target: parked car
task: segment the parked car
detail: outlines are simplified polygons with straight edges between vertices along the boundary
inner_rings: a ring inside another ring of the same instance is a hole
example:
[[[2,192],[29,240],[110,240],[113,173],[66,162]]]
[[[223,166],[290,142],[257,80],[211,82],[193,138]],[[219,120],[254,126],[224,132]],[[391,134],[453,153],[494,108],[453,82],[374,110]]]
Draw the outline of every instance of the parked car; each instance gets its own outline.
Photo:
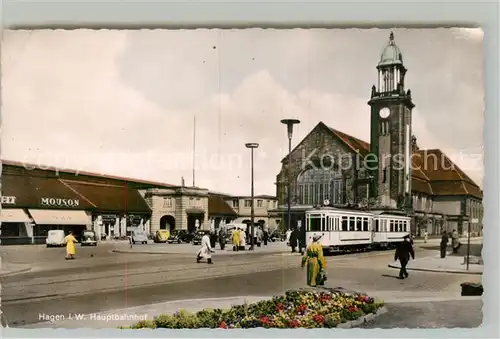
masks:
[[[170,235],[170,236],[167,241],[167,242],[171,244],[174,243],[180,244],[181,243],[189,243],[192,239],[193,237],[185,230],[173,230]]]
[[[170,236],[170,231],[168,230],[157,230],[154,237],[154,242],[157,243],[166,243],[168,240]]]
[[[201,241],[202,237],[206,234],[210,234],[210,232],[208,231],[198,231],[194,236],[194,237],[192,241],[193,245],[201,245]]]
[[[139,230],[134,230],[132,233],[132,244],[140,243],[143,244],[147,244],[148,242],[148,238],[145,232],[141,230],[137,229]]]
[[[46,247],[64,247],[65,245],[65,234],[63,230],[49,230],[48,235],[46,239]]]
[[[90,230],[84,230],[81,237],[81,246],[97,246],[97,237],[94,231]]]

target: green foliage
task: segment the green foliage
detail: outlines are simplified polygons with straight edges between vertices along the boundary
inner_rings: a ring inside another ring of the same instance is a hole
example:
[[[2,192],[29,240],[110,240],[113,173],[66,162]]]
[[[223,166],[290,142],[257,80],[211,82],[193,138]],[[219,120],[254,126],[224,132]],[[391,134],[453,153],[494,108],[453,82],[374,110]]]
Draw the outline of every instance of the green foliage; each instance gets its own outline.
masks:
[[[304,291],[289,291],[284,295],[250,304],[236,305],[226,310],[218,309],[205,309],[196,313],[192,313],[182,310],[172,315],[160,315],[152,321],[142,321],[130,327],[135,329],[146,328],[194,329],[199,328],[255,328],[259,327],[268,328],[333,328],[344,322],[354,320],[367,314],[374,313],[379,308],[383,306],[383,302],[379,302],[365,295],[348,295],[339,293]]]

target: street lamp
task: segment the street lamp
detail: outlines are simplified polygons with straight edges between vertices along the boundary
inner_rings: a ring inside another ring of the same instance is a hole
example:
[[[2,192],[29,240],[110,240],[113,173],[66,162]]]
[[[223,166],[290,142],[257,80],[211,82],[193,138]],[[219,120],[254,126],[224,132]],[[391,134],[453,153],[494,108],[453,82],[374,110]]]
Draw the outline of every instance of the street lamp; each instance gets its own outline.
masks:
[[[251,243],[250,250],[254,250],[254,216],[255,218],[254,211],[254,149],[258,148],[260,144],[256,143],[246,143],[245,146],[251,150],[251,218],[250,239]]]
[[[287,194],[287,229],[291,231],[291,165],[292,167],[291,158],[291,143],[293,131],[293,125],[301,122],[296,119],[284,119],[280,122],[287,125],[288,145],[288,171]]]

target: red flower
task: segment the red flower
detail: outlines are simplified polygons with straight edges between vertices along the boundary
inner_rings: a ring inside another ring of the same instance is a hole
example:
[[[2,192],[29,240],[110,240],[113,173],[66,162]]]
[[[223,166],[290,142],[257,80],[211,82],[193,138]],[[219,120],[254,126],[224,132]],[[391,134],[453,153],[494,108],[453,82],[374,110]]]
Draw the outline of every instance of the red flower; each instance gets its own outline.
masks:
[[[318,315],[320,314],[313,316],[313,321],[315,321],[317,323],[321,324],[325,322],[325,317],[322,315]]]
[[[276,305],[276,310],[279,312],[284,310],[284,305],[281,303],[280,303]]]
[[[322,294],[320,297],[320,301],[324,303],[325,303],[331,300],[332,299],[331,295],[326,294]]]
[[[266,316],[262,316],[260,319],[260,322],[263,324],[268,324],[270,323],[270,319]]]
[[[297,312],[302,313],[300,312],[305,312],[307,309],[307,305],[303,304],[302,304],[296,308]]]
[[[220,323],[219,328],[222,328],[227,329],[227,325],[224,321]]]
[[[353,305],[354,306],[350,306],[348,310],[353,313],[358,311],[358,310],[357,306]]]
[[[292,320],[288,321],[288,327],[293,328],[299,327],[300,325],[300,323],[296,320]]]

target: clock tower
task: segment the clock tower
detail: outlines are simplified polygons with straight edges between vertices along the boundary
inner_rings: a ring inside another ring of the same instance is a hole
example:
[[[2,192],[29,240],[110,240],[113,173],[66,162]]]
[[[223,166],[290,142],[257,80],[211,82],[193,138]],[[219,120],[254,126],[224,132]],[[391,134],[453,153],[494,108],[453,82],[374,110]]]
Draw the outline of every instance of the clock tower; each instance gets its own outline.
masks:
[[[407,207],[411,207],[411,162],[412,110],[415,106],[412,101],[410,90],[405,90],[405,77],[407,70],[403,63],[403,56],[394,39],[394,35],[391,31],[388,43],[383,52],[377,66],[378,76],[378,83],[372,87],[371,98],[368,104],[371,108],[371,133],[370,142],[371,154],[367,164],[368,168],[371,172],[374,179],[371,188],[371,196],[379,199],[381,207],[401,209]]]

